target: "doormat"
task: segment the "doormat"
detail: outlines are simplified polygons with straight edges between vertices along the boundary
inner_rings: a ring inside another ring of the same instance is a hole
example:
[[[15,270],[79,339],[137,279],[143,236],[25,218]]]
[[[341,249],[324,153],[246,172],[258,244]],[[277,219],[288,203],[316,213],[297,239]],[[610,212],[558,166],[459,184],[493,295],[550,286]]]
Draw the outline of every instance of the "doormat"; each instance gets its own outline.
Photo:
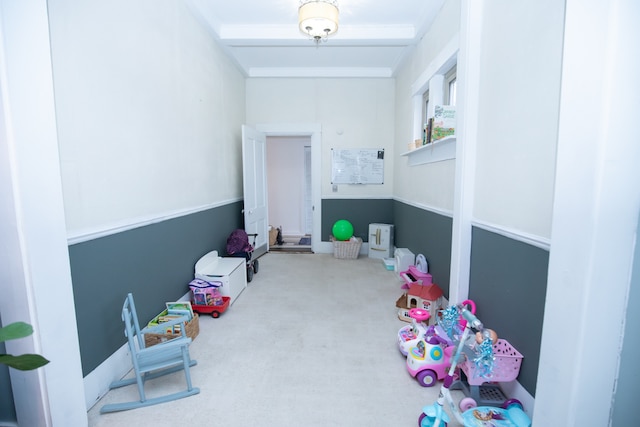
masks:
[[[269,253],[277,253],[298,254],[313,254],[313,253],[310,247],[302,247],[299,245],[290,245],[288,246],[285,245],[281,246],[273,246],[269,247]]]
[[[300,245],[311,245],[311,237],[302,237],[298,243]]]

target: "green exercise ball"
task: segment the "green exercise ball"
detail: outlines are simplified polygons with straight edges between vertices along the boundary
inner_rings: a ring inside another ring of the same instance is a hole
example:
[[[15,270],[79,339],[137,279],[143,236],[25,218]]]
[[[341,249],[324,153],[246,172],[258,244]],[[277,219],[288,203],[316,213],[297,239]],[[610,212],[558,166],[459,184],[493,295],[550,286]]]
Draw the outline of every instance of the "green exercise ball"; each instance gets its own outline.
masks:
[[[332,229],[332,233],[336,240],[343,241],[349,240],[353,235],[354,230],[352,224],[348,221],[343,219],[335,222]]]

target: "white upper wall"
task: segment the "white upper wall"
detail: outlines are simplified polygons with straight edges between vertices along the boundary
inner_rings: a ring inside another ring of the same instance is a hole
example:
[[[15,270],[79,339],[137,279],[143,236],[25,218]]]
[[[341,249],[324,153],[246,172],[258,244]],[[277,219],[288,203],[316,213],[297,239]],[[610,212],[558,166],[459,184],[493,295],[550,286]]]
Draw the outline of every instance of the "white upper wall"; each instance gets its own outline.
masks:
[[[477,114],[479,124],[477,134],[465,134],[476,142],[473,221],[544,240],[550,238],[557,138],[564,9],[563,3],[546,0],[541,2],[515,3],[507,1],[485,2],[482,27],[479,103]],[[398,154],[407,151],[407,145],[414,139],[413,120],[412,86],[426,69],[433,66],[439,54],[460,31],[460,0],[446,2],[438,17],[411,57],[398,73],[396,91],[396,118],[395,147]],[[402,201],[446,213],[453,213],[456,160],[449,160],[416,166],[407,166],[407,157],[395,155],[394,196]]]
[[[392,196],[394,169],[393,165],[394,151],[393,138],[394,120],[395,84],[392,78],[372,79],[356,79],[328,78],[324,79],[290,78],[248,78],[246,88],[247,122],[252,125],[263,124],[289,124],[312,123],[320,124],[322,130],[321,197],[344,197],[359,198]],[[331,177],[331,148],[385,148],[384,177],[384,185],[339,185],[336,193],[332,192]]]
[[[394,79],[371,79],[255,78],[246,80],[182,2],[157,4],[146,0],[132,4],[122,0],[77,4],[68,0],[49,1],[56,104],[67,228],[71,238],[242,198],[240,124],[315,123],[322,125],[322,197],[394,197],[402,201],[446,213],[453,213],[455,160],[410,167],[402,154],[413,139],[412,85],[460,30],[460,0],[447,0],[436,21]],[[533,5],[487,3],[484,25],[477,155],[474,212],[475,220],[545,238],[549,236],[552,206],[562,30],[562,7],[549,0]],[[385,177],[383,185],[342,185],[333,193],[330,180],[330,148],[385,148]],[[535,25],[530,17],[537,16],[545,26]]]
[[[492,1],[484,3],[478,123],[474,216],[476,220],[547,239],[551,233],[560,93],[564,15],[564,3],[553,0],[544,0],[533,2]],[[584,117],[585,125],[597,118]]]
[[[244,77],[221,50],[208,32],[193,16],[183,2],[128,1],[118,0],[107,2],[92,1],[79,3],[71,0],[51,0],[49,4],[56,108],[67,227],[70,237],[100,232],[111,228],[124,227],[133,222],[142,221],[240,199],[242,195],[241,168],[241,128],[245,115]]]
[[[457,36],[460,26],[460,0],[450,0],[445,3],[437,19],[416,48],[414,54],[410,57],[399,71],[396,80],[396,116],[394,170],[394,196],[404,202],[451,214],[453,210],[455,170],[455,160],[450,160],[415,166],[408,166],[408,158],[399,155],[407,151],[408,144],[414,140],[413,103],[412,85],[417,81],[438,56],[441,50]]]

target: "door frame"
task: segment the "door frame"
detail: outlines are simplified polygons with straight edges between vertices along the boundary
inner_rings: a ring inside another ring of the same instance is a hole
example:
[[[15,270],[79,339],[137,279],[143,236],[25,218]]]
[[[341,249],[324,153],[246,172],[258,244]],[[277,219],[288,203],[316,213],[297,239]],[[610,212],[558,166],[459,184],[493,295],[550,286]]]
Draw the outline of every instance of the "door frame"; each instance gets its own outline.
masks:
[[[264,133],[266,137],[291,136],[306,136],[310,137],[311,143],[311,167],[312,179],[311,177],[313,218],[312,231],[312,251],[318,253],[321,247],[321,146],[321,124],[307,123],[305,124],[258,124],[253,127],[260,132]]]
[[[266,135],[252,127],[247,125],[242,125],[242,163],[244,207],[243,205],[244,228],[248,234],[257,233],[254,245],[254,251],[253,255],[257,258],[268,251],[268,197],[266,177]]]

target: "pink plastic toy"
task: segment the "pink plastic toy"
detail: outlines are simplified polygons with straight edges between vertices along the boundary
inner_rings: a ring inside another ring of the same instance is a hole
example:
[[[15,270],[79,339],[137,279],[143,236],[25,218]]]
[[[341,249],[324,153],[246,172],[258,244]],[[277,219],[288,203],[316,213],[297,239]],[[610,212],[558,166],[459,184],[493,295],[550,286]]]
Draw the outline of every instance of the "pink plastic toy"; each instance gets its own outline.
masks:
[[[408,352],[406,361],[408,371],[419,383],[422,387],[430,387],[435,385],[436,381],[442,379],[446,376],[450,363],[454,348],[453,342],[444,329],[438,325],[428,327],[424,334]],[[469,308],[470,312],[475,313],[476,306],[474,302],[470,300],[465,300],[461,305]],[[466,320],[461,316],[458,321],[460,331],[464,331],[466,326]]]
[[[420,339],[423,338],[427,330],[427,321],[430,317],[430,313],[426,310],[418,308],[413,308],[409,310],[409,315],[412,319],[411,324],[401,328],[398,333],[398,343],[400,352],[406,357],[411,348],[415,346]]]
[[[521,403],[515,399],[509,399],[503,402],[501,407],[489,406],[477,406],[476,402],[468,398],[461,401],[458,407],[454,404],[450,392],[458,371],[459,363],[470,358],[462,355],[468,347],[468,339],[472,329],[480,333],[482,340],[482,348],[490,347],[495,335],[485,328],[478,318],[463,304],[456,307],[465,319],[465,328],[455,345],[448,347],[455,350],[454,354],[450,361],[451,365],[445,378],[437,401],[424,407],[418,419],[418,427],[446,427],[450,421],[449,415],[444,409],[445,402],[449,404],[452,413],[459,425],[466,427],[486,426],[495,427],[531,427],[531,420],[525,412]],[[494,345],[498,345],[499,352],[514,353],[510,346],[500,343],[500,339]],[[513,372],[509,374],[497,373],[501,379],[513,379],[518,374]],[[517,362],[507,363],[507,370],[517,372],[514,368]],[[471,368],[467,366],[467,371]]]

